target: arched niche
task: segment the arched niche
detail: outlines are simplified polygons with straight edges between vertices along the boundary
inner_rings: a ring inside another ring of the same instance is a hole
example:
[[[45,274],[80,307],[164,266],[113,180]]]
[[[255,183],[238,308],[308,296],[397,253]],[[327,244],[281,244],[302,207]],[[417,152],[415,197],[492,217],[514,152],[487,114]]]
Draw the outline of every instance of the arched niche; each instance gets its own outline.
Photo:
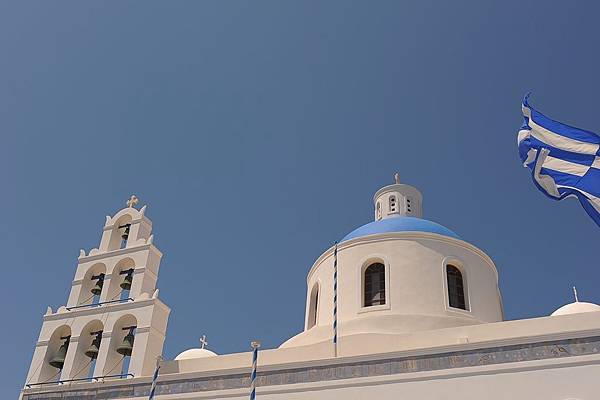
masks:
[[[125,337],[129,332],[129,330],[124,330],[125,327],[137,326],[137,320],[132,314],[127,314],[118,319],[113,326],[111,330],[110,342],[105,366],[102,375],[106,376],[111,375],[125,374],[128,372],[124,366],[127,367],[128,363],[127,357],[117,352],[117,348],[122,345]],[[134,349],[135,347],[135,339],[134,341]]]
[[[307,322],[306,329],[310,329],[316,325],[318,321],[318,315],[320,288],[319,282],[316,282],[313,286],[310,293],[309,298],[309,305]]]
[[[90,291],[97,284],[97,279],[92,279],[92,277],[97,276],[101,274],[106,274],[106,266],[102,263],[98,263],[91,266],[85,274],[81,284],[81,288],[77,305],[84,305],[97,303],[99,301],[100,295],[95,295]],[[103,286],[103,291],[106,290]]]
[[[40,368],[41,370],[39,377],[40,382],[55,381],[60,379],[60,369],[50,365],[50,361],[56,356],[61,346],[65,341],[64,337],[71,337],[71,328],[67,325],[62,325],[53,332],[47,346],[43,364]],[[67,353],[73,350],[70,343],[67,349]]]
[[[108,289],[108,293],[105,301],[110,301],[117,300],[124,297],[126,298],[129,297],[129,290],[124,290],[120,286],[126,276],[120,273],[131,269],[135,269],[135,262],[132,258],[128,257],[119,261],[112,270],[110,282]]]
[[[75,350],[75,355],[69,379],[76,379],[89,377],[93,376],[95,363],[95,360],[87,356],[85,352],[91,347],[96,335],[92,335],[92,333],[103,331],[104,327],[103,323],[99,320],[94,320],[85,325],[85,326],[80,333]]]
[[[132,221],[132,216],[129,214],[125,214],[120,216],[114,224],[111,230],[110,235],[108,247],[108,251],[111,251],[119,249],[123,247],[123,243],[122,234],[125,228],[119,228],[125,226],[129,224],[130,225]]]

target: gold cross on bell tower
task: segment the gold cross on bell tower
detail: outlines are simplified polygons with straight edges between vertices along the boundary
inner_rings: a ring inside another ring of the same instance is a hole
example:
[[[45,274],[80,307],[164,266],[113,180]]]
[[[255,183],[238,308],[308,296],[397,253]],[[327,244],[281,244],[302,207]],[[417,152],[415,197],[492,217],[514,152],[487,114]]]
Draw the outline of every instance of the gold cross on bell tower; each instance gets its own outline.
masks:
[[[126,203],[128,207],[133,208],[139,201],[139,200],[135,195],[131,195],[130,199],[129,200],[128,199]]]

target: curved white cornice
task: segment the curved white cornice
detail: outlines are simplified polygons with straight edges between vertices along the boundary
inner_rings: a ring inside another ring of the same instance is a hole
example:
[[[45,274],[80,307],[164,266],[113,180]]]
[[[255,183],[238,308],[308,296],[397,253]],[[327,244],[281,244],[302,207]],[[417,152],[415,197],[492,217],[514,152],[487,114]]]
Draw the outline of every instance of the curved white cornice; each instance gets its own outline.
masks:
[[[99,253],[78,258],[79,264],[100,259],[121,255],[137,252],[141,250],[151,250],[157,253],[162,258],[162,253],[157,247],[150,243],[150,244],[139,245],[131,247],[127,247],[122,249],[116,249],[116,250]]]
[[[163,302],[157,298],[148,298],[146,299],[138,299],[131,301],[120,303],[106,304],[94,307],[73,309],[54,313],[55,314],[48,314],[43,316],[43,321],[59,320],[64,319],[66,320],[77,317],[94,315],[99,316],[113,312],[138,309],[149,306],[156,306],[164,310],[169,313],[171,309]]]
[[[151,228],[152,224],[150,219],[145,216],[146,206],[145,204],[140,210],[135,209],[137,208],[130,207],[122,209],[113,216],[106,215],[106,220],[104,230],[113,229],[114,225],[122,216],[127,215],[131,217],[131,224],[140,223],[147,223]]]
[[[411,185],[399,183],[397,184],[393,184],[385,186],[381,188],[374,194],[373,199],[373,203],[376,203],[377,200],[382,194],[396,191],[400,192],[405,190],[416,193],[419,197],[419,200],[422,201],[422,196],[421,192]]]

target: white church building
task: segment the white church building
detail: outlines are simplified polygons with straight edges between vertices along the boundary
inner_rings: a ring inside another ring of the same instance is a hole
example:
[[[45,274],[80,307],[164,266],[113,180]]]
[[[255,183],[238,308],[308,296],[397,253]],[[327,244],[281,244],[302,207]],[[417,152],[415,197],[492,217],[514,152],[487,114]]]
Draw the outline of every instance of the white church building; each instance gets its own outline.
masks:
[[[318,257],[307,274],[305,329],[275,349],[260,349],[257,368],[256,393],[260,400],[348,399],[501,400],[593,400],[600,399],[600,306],[576,300],[543,317],[505,321],[498,283],[498,272],[490,256],[444,226],[423,218],[421,193],[414,187],[400,183],[396,176],[396,182],[377,191],[374,197],[374,221],[355,229]],[[162,353],[170,308],[160,300],[157,282],[162,254],[153,243],[152,223],[145,214],[146,207],[136,208],[137,200],[133,195],[126,208],[106,218],[99,247],[80,254],[66,305],[46,311],[21,396],[23,400],[62,399],[148,399],[157,360]],[[180,353],[174,360],[162,360],[155,399],[248,399],[252,352],[218,355],[203,346]],[[334,267],[337,271],[337,345],[332,342],[334,319]]]

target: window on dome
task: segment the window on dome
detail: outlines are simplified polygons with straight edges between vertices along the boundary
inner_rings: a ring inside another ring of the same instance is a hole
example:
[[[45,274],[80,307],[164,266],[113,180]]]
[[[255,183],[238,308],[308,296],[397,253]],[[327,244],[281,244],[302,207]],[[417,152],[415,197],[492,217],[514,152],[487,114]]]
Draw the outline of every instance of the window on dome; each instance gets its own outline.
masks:
[[[397,199],[395,195],[391,195],[389,199],[389,212],[392,213],[396,213],[398,212]]]
[[[366,307],[385,304],[386,300],[385,295],[385,266],[380,263],[375,263],[367,267],[364,273],[364,307]]]
[[[462,274],[460,270],[456,267],[452,265],[447,265],[446,268],[448,291],[449,306],[455,308],[467,310],[466,304],[466,300],[464,288],[464,283]]]
[[[376,205],[376,219],[379,220],[382,218],[381,209],[381,203],[378,201]]]
[[[407,198],[406,201],[406,205],[407,213],[411,213],[412,212],[411,205],[411,198]]]
[[[307,329],[309,329],[316,325],[318,316],[319,286],[317,282],[313,287],[310,294],[309,306],[308,315],[307,325]]]

